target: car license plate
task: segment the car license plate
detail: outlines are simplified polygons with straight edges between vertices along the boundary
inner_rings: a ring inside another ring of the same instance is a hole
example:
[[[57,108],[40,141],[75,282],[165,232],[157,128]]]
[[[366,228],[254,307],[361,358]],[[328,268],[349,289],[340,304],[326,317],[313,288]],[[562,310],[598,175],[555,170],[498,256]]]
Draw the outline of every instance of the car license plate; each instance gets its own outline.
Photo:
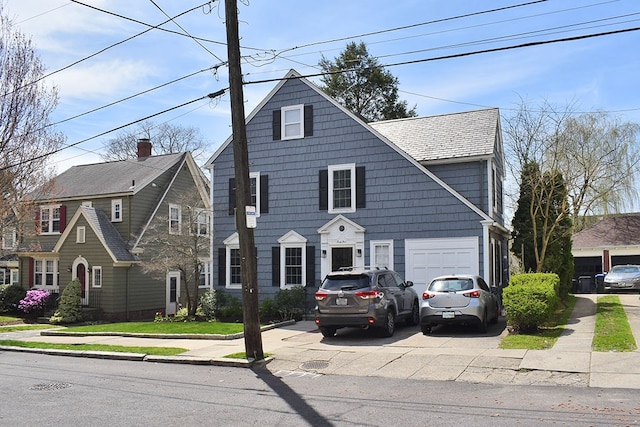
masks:
[[[446,311],[442,313],[442,318],[445,319],[450,319],[455,318],[455,312],[450,311]]]
[[[348,305],[348,302],[347,298],[336,298],[336,305],[340,306],[344,306]]]

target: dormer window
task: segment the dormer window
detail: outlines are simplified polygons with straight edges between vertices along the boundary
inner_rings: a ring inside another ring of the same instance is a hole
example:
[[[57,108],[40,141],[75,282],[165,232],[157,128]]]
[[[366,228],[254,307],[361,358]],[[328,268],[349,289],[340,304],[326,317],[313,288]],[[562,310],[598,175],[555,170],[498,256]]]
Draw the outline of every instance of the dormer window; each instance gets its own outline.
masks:
[[[111,201],[111,221],[114,222],[121,222],[122,220],[122,200],[120,199],[115,199]]]

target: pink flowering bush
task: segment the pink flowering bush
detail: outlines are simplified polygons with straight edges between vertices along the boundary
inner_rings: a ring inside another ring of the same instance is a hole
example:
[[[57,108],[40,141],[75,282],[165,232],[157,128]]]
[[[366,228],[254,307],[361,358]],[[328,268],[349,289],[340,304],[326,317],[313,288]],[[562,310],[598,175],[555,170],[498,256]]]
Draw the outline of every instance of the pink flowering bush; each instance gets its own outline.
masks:
[[[24,312],[28,316],[36,316],[43,313],[47,306],[50,295],[49,291],[41,290],[28,290],[26,294],[25,298],[19,301],[18,308]]]

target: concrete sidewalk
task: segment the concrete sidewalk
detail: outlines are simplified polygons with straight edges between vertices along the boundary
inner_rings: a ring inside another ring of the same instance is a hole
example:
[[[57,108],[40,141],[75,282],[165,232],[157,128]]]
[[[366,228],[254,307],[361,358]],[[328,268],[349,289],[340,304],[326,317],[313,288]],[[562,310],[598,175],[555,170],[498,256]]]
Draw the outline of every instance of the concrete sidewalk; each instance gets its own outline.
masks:
[[[436,328],[431,335],[425,336],[414,327],[400,327],[392,338],[379,338],[372,333],[351,329],[340,330],[335,338],[323,338],[312,321],[304,321],[262,332],[263,351],[272,356],[264,368],[279,376],[347,375],[457,381],[504,384],[562,385],[587,387],[640,388],[640,351],[620,353],[601,353],[591,351],[594,328],[597,295],[578,295],[578,300],[567,327],[551,350],[505,350],[497,348],[505,332],[504,321],[491,326],[487,334],[477,334],[463,328]],[[138,354],[120,355],[111,352],[108,357],[159,362],[220,364],[240,366],[245,363],[224,358],[225,355],[244,351],[244,339],[225,340],[136,338],[115,336],[41,336],[39,330],[0,334],[0,338],[63,343],[94,343],[133,346],[155,346],[188,348],[187,352],[175,357],[154,357]],[[620,298],[626,311],[637,343],[640,342],[640,300],[637,294],[621,294]],[[83,356],[102,357],[95,352]]]

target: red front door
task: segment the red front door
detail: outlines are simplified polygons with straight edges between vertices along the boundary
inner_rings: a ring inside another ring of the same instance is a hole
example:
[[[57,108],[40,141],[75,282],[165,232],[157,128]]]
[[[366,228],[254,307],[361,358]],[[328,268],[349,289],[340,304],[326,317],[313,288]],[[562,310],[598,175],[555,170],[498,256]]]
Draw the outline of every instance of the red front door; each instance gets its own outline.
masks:
[[[84,300],[86,296],[86,269],[84,265],[85,264],[78,264],[76,270],[76,276],[78,279],[80,283],[81,287],[81,298]]]

